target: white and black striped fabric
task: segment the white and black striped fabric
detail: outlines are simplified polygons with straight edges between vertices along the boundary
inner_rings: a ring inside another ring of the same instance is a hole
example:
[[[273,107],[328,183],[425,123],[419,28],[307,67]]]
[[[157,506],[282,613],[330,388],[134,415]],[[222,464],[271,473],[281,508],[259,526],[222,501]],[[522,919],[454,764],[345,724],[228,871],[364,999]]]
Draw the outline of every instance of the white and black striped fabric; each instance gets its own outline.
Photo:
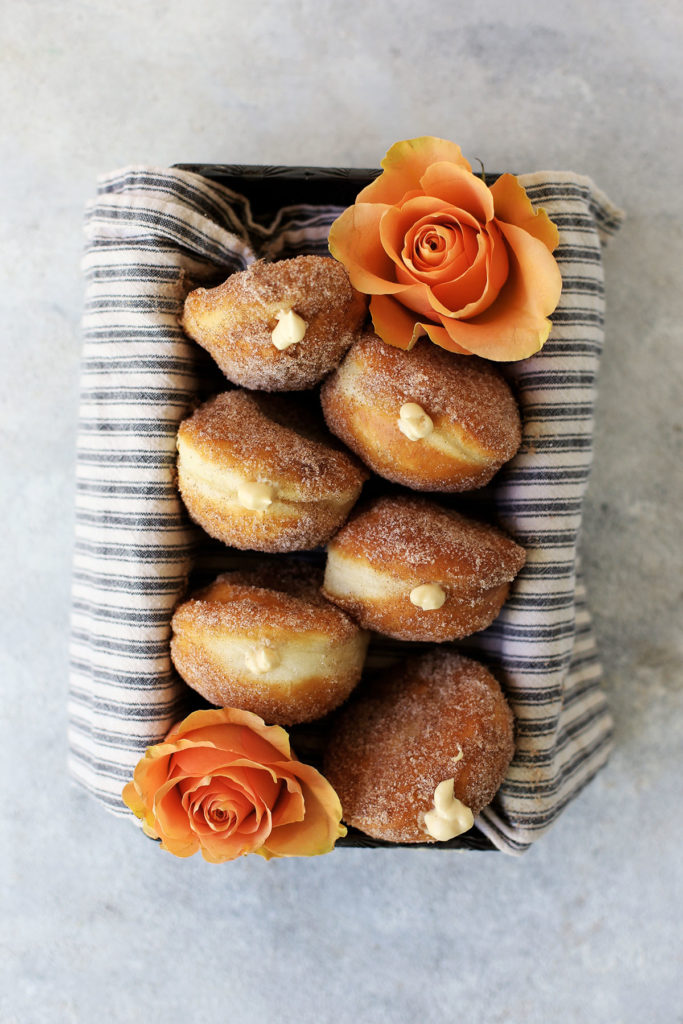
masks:
[[[127,814],[119,793],[146,747],[161,740],[184,709],[185,688],[172,671],[168,647],[172,609],[185,589],[199,533],[188,522],[174,486],[176,428],[206,386],[207,357],[184,335],[177,322],[188,288],[218,281],[260,256],[271,258],[326,251],[329,228],[340,207],[288,207],[267,227],[253,220],[247,201],[219,184],[187,171],[132,167],[104,178],[86,216],[84,346],[82,363],[70,684],[70,765],[73,776],[114,813]],[[620,214],[588,179],[568,173],[543,172],[519,177],[535,205],[544,206],[561,231],[557,254],[564,287],[549,341],[538,356],[511,366],[524,414],[523,449],[496,479],[495,496],[501,522],[528,551],[528,560],[499,619],[473,642],[504,683],[517,720],[518,750],[496,802],[481,813],[476,824],[496,848],[519,854],[544,832],[609,757],[612,724],[600,686],[601,673],[583,589],[575,574],[583,497],[591,464],[595,386],[603,338],[604,297],[601,243],[620,226]]]

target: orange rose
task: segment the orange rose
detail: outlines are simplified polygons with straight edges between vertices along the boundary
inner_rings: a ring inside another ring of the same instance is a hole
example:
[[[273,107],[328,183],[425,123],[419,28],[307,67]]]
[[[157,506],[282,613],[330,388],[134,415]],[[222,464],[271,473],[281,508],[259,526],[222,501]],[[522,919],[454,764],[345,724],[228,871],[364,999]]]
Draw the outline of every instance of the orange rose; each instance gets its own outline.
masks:
[[[292,759],[288,734],[279,726],[267,726],[256,714],[224,707],[194,712],[172,729],[163,743],[150,747],[135,769],[134,780],[123,789],[123,801],[142,821],[145,834],[162,840],[162,848],[180,857],[189,857],[199,849],[206,860],[217,864],[253,852],[270,857],[315,855],[330,852],[337,839],[347,834],[341,822],[341,805],[333,788],[315,769]]]
[[[547,339],[551,326],[548,316],[556,309],[561,290],[561,274],[552,253],[558,243],[558,231],[543,209],[535,213],[523,188],[512,174],[504,174],[489,188],[473,171],[456,144],[437,138],[424,137],[394,144],[382,162],[383,174],[360,192],[355,203],[332,224],[329,240],[331,254],[344,264],[356,289],[372,296],[370,310],[376,332],[386,343],[409,350],[423,333],[439,346],[454,352],[507,361],[523,359],[537,352]]]

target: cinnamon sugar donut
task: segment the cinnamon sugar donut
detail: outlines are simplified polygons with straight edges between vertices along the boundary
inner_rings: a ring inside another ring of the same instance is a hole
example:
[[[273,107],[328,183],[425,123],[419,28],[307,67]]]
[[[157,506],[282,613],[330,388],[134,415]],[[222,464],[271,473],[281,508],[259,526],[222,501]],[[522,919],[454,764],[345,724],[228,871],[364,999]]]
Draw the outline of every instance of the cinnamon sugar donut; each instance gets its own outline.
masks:
[[[186,333],[210,353],[229,380],[244,387],[268,391],[298,390],[312,387],[338,365],[345,352],[356,338],[366,316],[367,300],[352,288],[344,266],[330,257],[300,256],[293,259],[270,263],[258,261],[242,272],[234,274],[214,289],[197,288],[186,297],[182,325]]]
[[[220,395],[205,404],[180,425],[178,436],[178,486],[191,517],[213,537],[235,548],[277,552],[311,549],[325,542],[343,522],[358,497],[367,474],[354,457],[331,446],[295,400],[283,396],[261,395],[235,390]]]
[[[378,839],[401,843],[447,841],[468,830],[479,812],[488,805],[501,785],[514,752],[513,716],[497,681],[481,664],[443,649],[393,669],[358,694],[340,713],[326,747],[324,773],[340,797],[345,822]]]
[[[475,357],[457,357],[422,339],[409,352],[387,345],[371,331],[365,331],[347,354],[340,367],[324,383],[321,394],[323,410],[329,428],[349,446],[373,471],[392,481],[420,491],[463,491],[481,487],[516,453],[522,440],[519,409],[510,388],[497,366]]]
[[[475,521],[423,498],[402,496],[381,498],[354,514],[329,544],[323,591],[324,595],[355,618],[362,626],[397,639],[439,642],[463,638],[487,627],[497,616],[508,595],[510,584],[525,563],[525,550],[493,526]]]
[[[178,606],[172,620],[171,654],[175,667],[188,684],[214,705],[238,707],[259,714],[268,722],[286,725],[312,720],[332,710],[345,700],[360,678],[369,636],[358,628],[346,615],[319,595],[322,571],[311,566],[282,559],[281,563],[221,575],[209,586]]]

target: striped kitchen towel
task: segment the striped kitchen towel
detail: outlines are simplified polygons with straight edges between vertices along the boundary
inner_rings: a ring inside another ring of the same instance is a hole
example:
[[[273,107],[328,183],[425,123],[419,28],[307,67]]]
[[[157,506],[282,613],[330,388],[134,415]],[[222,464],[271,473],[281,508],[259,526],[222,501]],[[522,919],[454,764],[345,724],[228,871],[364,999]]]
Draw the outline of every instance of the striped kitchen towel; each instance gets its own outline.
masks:
[[[173,481],[177,424],[216,383],[207,356],[182,333],[178,320],[188,289],[217,282],[256,259],[327,252],[327,234],[339,206],[288,206],[268,225],[254,219],[247,200],[222,185],[189,171],[133,167],[103,178],[86,215],[84,345],[82,362],[70,683],[70,765],[73,777],[115,813],[128,814],[119,795],[146,747],[161,740],[185,707],[187,689],[174,673],[169,658],[170,620],[204,536],[186,518]],[[544,172],[519,176],[534,205],[545,207],[561,232],[557,254],[564,286],[549,341],[536,357],[509,366],[523,410],[524,432],[521,451],[493,482],[500,521],[528,551],[527,562],[499,619],[472,643],[503,682],[517,721],[517,753],[495,802],[478,817],[479,840],[510,853],[520,853],[547,830],[566,805],[608,760],[612,722],[600,686],[601,673],[584,591],[575,571],[582,505],[591,463],[596,378],[603,341],[604,296],[601,243],[619,227],[621,215],[588,179],[572,173]],[[478,845],[464,836],[445,846]]]

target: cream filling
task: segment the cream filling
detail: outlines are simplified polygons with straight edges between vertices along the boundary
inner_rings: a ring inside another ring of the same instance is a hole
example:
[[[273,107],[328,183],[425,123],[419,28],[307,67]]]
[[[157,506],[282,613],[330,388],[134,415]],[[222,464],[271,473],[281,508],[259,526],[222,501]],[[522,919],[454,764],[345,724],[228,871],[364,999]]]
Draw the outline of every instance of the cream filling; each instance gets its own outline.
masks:
[[[424,813],[421,823],[428,834],[438,841],[447,841],[471,829],[474,823],[474,817],[470,808],[454,796],[454,777],[438,783],[433,796],[433,808]]]
[[[372,603],[385,601],[389,597],[393,598],[408,597],[410,590],[410,584],[396,579],[389,574],[376,569],[360,558],[349,557],[329,548],[324,580],[324,588],[332,594],[341,598],[346,597]]]
[[[409,595],[411,603],[424,611],[437,610],[442,607],[446,599],[446,593],[440,585],[435,583],[429,583],[420,585],[412,590]]]
[[[254,511],[266,511],[273,502],[275,495],[275,488],[268,484],[256,482],[247,482],[238,487],[237,494],[237,500],[239,504],[246,509]]]
[[[287,640],[276,637],[263,639],[258,643],[234,634],[202,634],[201,644],[216,665],[240,677],[248,677],[258,680],[261,684],[291,688],[312,677],[333,677],[353,666],[360,665],[365,645],[363,635],[356,635],[341,643],[333,643],[326,635],[307,632],[299,634],[296,640]]]
[[[307,322],[292,310],[281,309],[276,314],[277,323],[271,334],[272,342],[275,348],[279,350],[284,350],[299,343],[306,333]]]
[[[248,670],[255,674],[261,675],[275,668],[280,664],[281,658],[280,654],[274,649],[259,644],[245,653],[245,664]]]
[[[443,606],[447,598],[447,587],[432,581],[413,587],[411,581],[402,581],[387,573],[375,568],[362,558],[347,556],[333,549],[328,549],[328,557],[325,571],[324,586],[328,592],[342,599],[347,598],[372,604],[384,602],[388,599],[409,599],[413,605],[425,611],[435,610]]]
[[[403,404],[400,408],[397,424],[399,429],[409,440],[414,442],[425,438],[433,432],[433,421],[420,405],[413,402]]]
[[[422,442],[425,448],[430,448],[448,457],[476,464],[487,464],[495,454],[474,446],[458,423],[451,420],[447,426],[434,424],[432,420],[417,403],[407,403],[401,407],[416,405],[433,424],[432,430],[419,438]],[[351,408],[359,414],[358,427],[361,435],[365,434],[362,417],[363,411],[363,403],[369,404],[377,409],[376,401],[364,393],[363,386],[364,371],[357,363],[347,360],[339,371],[341,389]],[[398,414],[391,417],[396,424],[396,429],[404,433],[400,425],[401,415],[399,409]],[[379,414],[389,418],[390,414],[383,408],[378,408]]]
[[[300,514],[301,509],[291,507],[311,502],[327,504],[335,507],[355,500],[356,491],[322,498],[304,497],[297,493],[295,486],[286,482],[275,485],[267,481],[250,478],[237,470],[215,465],[195,448],[179,439],[178,477],[181,490],[187,485],[198,487],[209,500],[242,510],[246,509],[272,515]]]

